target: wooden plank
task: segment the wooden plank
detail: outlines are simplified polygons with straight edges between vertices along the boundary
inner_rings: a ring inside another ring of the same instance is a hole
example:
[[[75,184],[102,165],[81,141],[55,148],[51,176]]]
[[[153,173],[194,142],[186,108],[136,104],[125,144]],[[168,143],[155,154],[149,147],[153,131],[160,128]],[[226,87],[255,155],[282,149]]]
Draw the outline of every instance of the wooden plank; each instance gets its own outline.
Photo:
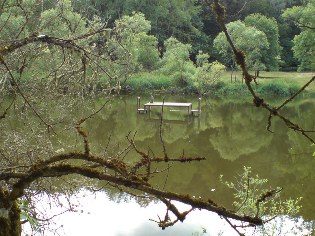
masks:
[[[151,103],[152,102],[144,104],[144,109],[148,110],[147,109],[148,106],[149,115],[151,112],[151,108],[154,107],[182,107],[187,108],[188,116],[190,113],[191,108],[192,110],[192,103],[186,103],[170,102],[155,102]]]
[[[155,102],[151,103],[147,103],[143,105],[146,107],[147,105],[148,107],[153,106],[158,106],[173,107],[188,107],[192,106],[192,103],[185,103],[169,102]]]

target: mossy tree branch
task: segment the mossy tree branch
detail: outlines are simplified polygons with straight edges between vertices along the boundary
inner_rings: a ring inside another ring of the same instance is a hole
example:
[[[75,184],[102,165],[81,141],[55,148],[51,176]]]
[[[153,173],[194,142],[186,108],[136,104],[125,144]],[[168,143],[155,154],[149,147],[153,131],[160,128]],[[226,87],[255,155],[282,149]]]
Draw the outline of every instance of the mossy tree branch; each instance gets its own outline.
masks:
[[[163,191],[155,188],[145,181],[138,175],[125,176],[121,175],[111,175],[98,168],[85,167],[81,165],[58,163],[53,162],[52,164],[41,166],[36,169],[32,168],[19,176],[15,174],[3,173],[0,176],[0,180],[12,178],[17,179],[17,180],[8,194],[8,199],[11,203],[23,196],[25,189],[29,188],[30,184],[41,178],[50,177],[58,177],[71,174],[78,174],[90,178],[108,182],[114,184],[141,191],[163,200],[164,203],[169,202],[165,200],[175,200],[187,204],[194,208],[204,209],[216,213],[221,216],[236,220],[250,223],[256,225],[261,225],[264,221],[257,217],[252,217],[243,215],[239,215],[236,213],[223,207],[219,206],[209,199],[204,200],[202,199],[196,199],[190,196],[175,193],[167,191]],[[109,167],[114,170],[120,169],[119,163],[111,162],[109,165],[107,162],[107,168]],[[77,153],[70,157],[80,159],[87,157],[83,154]],[[176,213],[175,206],[168,203],[168,208],[173,209],[171,210]],[[55,159],[64,160],[66,156],[60,157]],[[185,217],[179,217],[182,222]],[[97,160],[99,158],[92,158]],[[180,216],[178,211],[178,216]]]

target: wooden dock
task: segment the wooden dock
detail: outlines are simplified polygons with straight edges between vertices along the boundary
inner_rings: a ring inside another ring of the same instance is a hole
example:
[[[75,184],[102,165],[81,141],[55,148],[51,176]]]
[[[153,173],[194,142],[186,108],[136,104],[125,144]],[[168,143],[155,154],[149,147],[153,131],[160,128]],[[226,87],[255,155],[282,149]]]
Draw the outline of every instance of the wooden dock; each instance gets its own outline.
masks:
[[[199,116],[201,112],[201,98],[198,99],[198,109],[192,109],[192,103],[188,103],[170,102],[152,102],[146,103],[144,104],[144,108],[140,108],[140,97],[138,97],[137,100],[137,112],[140,113],[144,113],[151,112],[151,108],[154,107],[167,107],[182,108],[186,108],[189,116],[191,113],[192,115],[196,114]]]
[[[149,111],[150,112],[152,107],[172,107],[183,108],[187,108],[188,114],[189,116],[191,109],[192,111],[192,103],[185,103],[169,102],[156,102],[150,103],[151,102],[144,104],[144,109]]]

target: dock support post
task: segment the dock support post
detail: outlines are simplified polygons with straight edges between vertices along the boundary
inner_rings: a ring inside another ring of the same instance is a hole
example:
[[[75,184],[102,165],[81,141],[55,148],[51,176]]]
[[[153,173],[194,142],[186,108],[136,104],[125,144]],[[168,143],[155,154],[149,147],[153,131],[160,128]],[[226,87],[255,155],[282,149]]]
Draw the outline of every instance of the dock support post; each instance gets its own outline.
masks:
[[[137,97],[137,113],[139,113],[140,103],[140,97]]]
[[[192,109],[191,112],[192,116],[194,116],[195,112],[198,116],[198,118],[201,114],[201,98],[198,98],[198,108],[196,109]]]
[[[198,98],[198,116],[200,116],[201,112],[201,98]]]
[[[141,102],[140,97],[137,97],[137,113],[147,113],[146,107],[142,108],[140,108],[141,104]]]

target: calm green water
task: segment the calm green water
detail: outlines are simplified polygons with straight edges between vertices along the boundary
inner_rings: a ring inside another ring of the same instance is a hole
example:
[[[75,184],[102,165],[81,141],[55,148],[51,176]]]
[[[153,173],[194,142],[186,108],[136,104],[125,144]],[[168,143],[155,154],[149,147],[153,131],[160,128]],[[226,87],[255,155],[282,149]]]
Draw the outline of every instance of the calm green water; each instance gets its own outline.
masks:
[[[202,113],[200,117],[188,118],[186,108],[182,111],[176,111],[172,108],[165,108],[163,116],[163,137],[168,155],[172,157],[186,156],[205,157],[206,161],[182,164],[172,164],[170,170],[162,173],[150,181],[155,185],[176,192],[211,198],[221,205],[232,208],[233,193],[219,181],[219,176],[223,175],[225,180],[233,181],[238,174],[242,173],[244,166],[251,167],[254,174],[269,180],[269,185],[274,188],[278,186],[283,188],[282,194],[283,199],[303,197],[301,202],[302,208],[299,217],[306,221],[315,221],[314,207],[315,203],[315,157],[311,157],[315,148],[301,135],[287,129],[280,120],[274,118],[272,124],[273,133],[268,132],[266,128],[269,114],[262,109],[254,107],[250,101],[211,98],[202,101]],[[163,156],[159,133],[161,112],[159,108],[153,109],[151,115],[145,114],[136,114],[136,96],[123,96],[113,100],[99,113],[92,119],[88,121],[84,128],[88,132],[92,153],[114,153],[125,148],[127,144],[126,135],[136,133],[135,140],[138,147],[157,156]],[[307,130],[315,130],[314,112],[315,108],[315,98],[301,98],[287,106],[282,112]],[[138,208],[131,204],[124,207],[119,211],[121,215],[135,214],[140,219],[139,214],[143,214],[146,221],[135,223],[139,229],[132,229],[134,233],[119,233],[121,228],[116,225],[109,226],[105,231],[100,231],[93,235],[143,235],[138,233],[158,227],[152,222],[148,229],[148,219],[156,216],[156,209],[160,207],[149,206],[150,214],[146,215]],[[164,101],[175,102],[193,102],[193,108],[197,108],[197,97],[166,96]],[[180,229],[174,233],[168,234],[163,231],[158,231],[152,235],[191,235],[191,233],[181,234]],[[132,162],[138,159],[136,152],[131,152],[124,158],[128,162]],[[86,216],[80,216],[83,222],[95,222],[99,217],[92,218],[93,214]],[[105,99],[98,99],[91,109],[96,109],[102,105]],[[107,194],[112,199],[119,199],[118,195],[110,189]],[[89,203],[83,208],[87,211],[98,206]],[[140,98],[142,104],[149,101],[149,97]],[[117,203],[112,209],[120,209],[122,203]],[[155,101],[162,101],[162,96],[155,96]],[[195,224],[193,231],[200,229],[201,225]],[[281,101],[272,100],[275,105],[280,105]],[[127,221],[122,218],[121,223],[127,225]],[[73,224],[73,231],[77,226]],[[195,215],[194,218],[202,221]],[[69,222],[73,219],[71,215]]]
[[[200,118],[196,117],[191,119],[187,117],[186,111],[169,111],[173,108],[165,108],[164,112],[163,135],[167,152],[172,157],[179,157],[180,155],[206,157],[206,161],[187,164],[173,164],[168,176],[166,188],[176,192],[187,193],[197,196],[210,197],[216,200],[221,204],[229,206],[232,202],[232,193],[220,183],[219,176],[223,175],[226,180],[233,180],[236,175],[242,172],[243,166],[252,166],[253,173],[269,180],[270,186],[279,186],[284,188],[282,194],[284,198],[294,198],[302,196],[302,209],[301,214],[305,220],[314,220],[315,190],[315,158],[311,156],[314,149],[307,140],[300,135],[287,129],[280,120],[274,118],[272,126],[273,133],[266,131],[268,113],[262,109],[255,108],[250,102],[227,100],[208,99],[202,101],[202,113]],[[138,132],[135,139],[137,145],[146,151],[150,148],[156,156],[162,155],[162,148],[159,135],[160,119],[160,108],[152,110],[151,118],[148,114],[136,114],[136,96],[117,98],[92,120],[88,123],[87,128],[91,139],[95,145],[93,148],[101,152],[111,136],[111,143],[115,144],[117,149],[124,147],[128,132]],[[308,98],[299,100],[288,105],[283,112],[307,130],[315,130],[315,121],[314,117],[315,99]],[[197,98],[168,96],[164,101],[193,102],[193,107],[197,107]],[[158,184],[164,183],[166,173],[153,180]],[[138,156],[131,152],[125,159],[132,161]],[[148,102],[149,97],[143,97],[141,103]],[[161,101],[162,97],[156,96],[155,101]]]

